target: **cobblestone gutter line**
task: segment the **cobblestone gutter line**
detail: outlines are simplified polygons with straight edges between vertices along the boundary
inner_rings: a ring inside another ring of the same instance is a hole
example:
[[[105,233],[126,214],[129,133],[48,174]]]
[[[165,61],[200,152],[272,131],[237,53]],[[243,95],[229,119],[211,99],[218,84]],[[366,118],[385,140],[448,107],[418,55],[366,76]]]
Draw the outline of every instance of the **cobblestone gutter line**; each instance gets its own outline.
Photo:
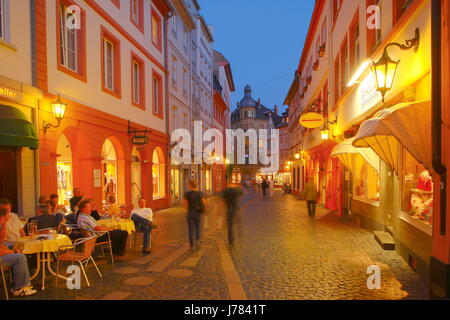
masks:
[[[216,243],[219,250],[221,264],[225,276],[225,280],[229,294],[230,300],[247,300],[247,297],[241,283],[239,275],[237,271],[225,245],[223,241],[219,239],[216,239]]]

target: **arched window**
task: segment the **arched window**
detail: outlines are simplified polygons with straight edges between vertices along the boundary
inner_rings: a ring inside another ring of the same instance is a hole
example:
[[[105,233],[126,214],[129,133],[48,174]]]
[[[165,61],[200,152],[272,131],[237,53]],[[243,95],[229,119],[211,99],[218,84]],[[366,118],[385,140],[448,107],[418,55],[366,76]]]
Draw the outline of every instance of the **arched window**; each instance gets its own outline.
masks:
[[[107,201],[109,196],[115,196],[117,202],[117,196],[116,198],[117,190],[117,155],[116,150],[111,140],[106,139],[103,145],[102,152],[102,165],[103,177],[102,181],[103,193],[103,200]]]
[[[159,199],[164,197],[165,184],[164,177],[164,171],[163,156],[162,151],[158,148],[156,148],[153,153],[152,160],[152,175],[153,195],[153,199]]]

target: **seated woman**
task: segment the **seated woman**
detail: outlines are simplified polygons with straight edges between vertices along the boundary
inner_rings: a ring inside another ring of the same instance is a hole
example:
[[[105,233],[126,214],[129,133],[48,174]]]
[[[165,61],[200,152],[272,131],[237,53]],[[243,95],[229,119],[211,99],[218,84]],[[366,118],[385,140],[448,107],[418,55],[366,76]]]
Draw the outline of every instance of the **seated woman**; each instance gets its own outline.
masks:
[[[2,207],[0,210],[0,261],[4,267],[8,267],[12,269],[13,277],[13,283],[12,292],[14,296],[28,296],[36,294],[38,292],[31,287],[29,271],[27,260],[24,254],[19,251],[18,249],[12,250],[6,247],[3,243],[5,239],[6,235],[6,226],[8,215],[6,208]]]
[[[92,210],[92,206],[91,202],[86,200],[87,201],[82,201],[79,205],[80,212],[78,218],[78,226],[82,229],[89,231],[109,231],[110,237],[112,244],[112,250],[115,255],[122,256],[125,254],[125,249],[127,241],[128,235],[127,231],[117,230],[113,230],[100,225],[91,215]],[[104,242],[108,240],[108,238],[106,234],[98,238],[96,242]]]

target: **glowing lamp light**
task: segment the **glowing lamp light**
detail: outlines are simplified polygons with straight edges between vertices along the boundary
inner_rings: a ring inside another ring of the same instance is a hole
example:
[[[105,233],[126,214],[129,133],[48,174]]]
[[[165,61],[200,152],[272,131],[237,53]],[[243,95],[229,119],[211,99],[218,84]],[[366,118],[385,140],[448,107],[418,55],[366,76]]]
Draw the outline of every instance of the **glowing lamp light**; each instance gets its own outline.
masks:
[[[227,163],[225,164],[230,164],[230,160],[228,159],[227,158],[225,162]]]
[[[321,132],[321,136],[322,140],[329,140],[329,129],[322,129]]]
[[[354,84],[359,83],[362,75],[368,67],[372,62],[371,60],[367,59],[363,61],[360,66],[354,74],[352,78],[350,80],[347,85],[347,87],[352,87]]]
[[[300,154],[298,153],[295,154],[295,159],[298,159],[296,160],[300,159]]]
[[[291,166],[287,165],[284,167],[288,170],[291,168],[289,167]]]
[[[386,92],[390,90],[392,87],[398,66],[400,60],[396,61],[391,58],[388,54],[387,49],[392,46],[396,46],[402,50],[406,50],[413,49],[417,53],[419,48],[420,42],[420,33],[418,28],[416,28],[415,33],[415,38],[406,40],[406,44],[395,43],[389,43],[384,49],[383,53],[381,57],[377,62],[373,62],[372,66],[372,70],[377,88],[377,89],[382,95],[383,103]]]
[[[57,121],[57,125],[54,125],[50,123],[44,123],[43,129],[45,134],[47,130],[51,128],[58,128],[65,115],[67,104],[62,102],[59,94],[58,93],[58,97],[56,101],[55,101],[51,104],[53,113],[53,115]]]

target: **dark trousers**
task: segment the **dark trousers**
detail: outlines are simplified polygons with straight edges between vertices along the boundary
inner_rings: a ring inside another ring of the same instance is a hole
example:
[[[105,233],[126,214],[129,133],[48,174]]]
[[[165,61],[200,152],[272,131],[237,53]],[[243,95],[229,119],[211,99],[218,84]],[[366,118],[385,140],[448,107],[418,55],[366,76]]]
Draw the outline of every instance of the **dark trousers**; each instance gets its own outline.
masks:
[[[145,249],[149,248],[150,244],[151,228],[151,222],[148,220],[136,214],[132,214],[131,219],[135,223],[136,229],[142,232],[143,232],[143,245],[144,249]]]
[[[189,212],[187,216],[189,240],[191,248],[193,248],[196,243],[200,240],[201,234],[201,214],[197,212]]]
[[[228,241],[231,246],[234,242],[234,229],[235,213],[233,212],[227,212],[227,219],[228,237]]]
[[[112,243],[112,250],[114,254],[120,254],[118,255],[124,254],[128,236],[128,232],[120,230],[113,230],[109,232],[111,241]],[[97,242],[104,242],[108,241],[108,237],[107,234],[105,234],[97,239]]]
[[[262,187],[263,195],[264,197],[266,194],[266,190],[267,188],[266,187]]]
[[[316,201],[307,201],[308,215],[310,218],[314,218],[315,217],[316,209]]]

